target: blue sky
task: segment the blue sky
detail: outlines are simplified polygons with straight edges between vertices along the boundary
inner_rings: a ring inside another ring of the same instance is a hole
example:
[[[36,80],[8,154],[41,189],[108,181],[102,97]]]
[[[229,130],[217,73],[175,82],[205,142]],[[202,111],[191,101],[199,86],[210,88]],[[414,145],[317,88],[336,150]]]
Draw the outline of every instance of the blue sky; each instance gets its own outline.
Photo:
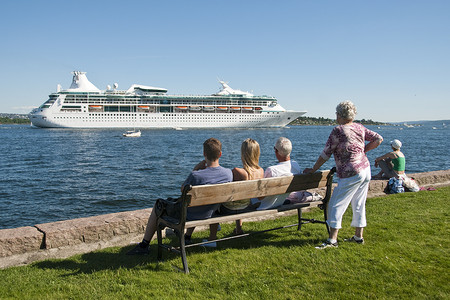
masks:
[[[100,89],[117,82],[120,89],[126,89],[134,83],[167,88],[171,94],[211,94],[219,90],[218,78],[227,81],[233,88],[276,97],[284,108],[292,110],[307,110],[307,116],[334,118],[335,107],[341,100],[352,100],[358,107],[357,118],[391,122],[402,121],[450,119],[450,1],[311,1],[132,1],[16,1],[2,1],[0,24],[0,51],[1,81],[0,112],[28,113],[31,109],[43,103],[59,83],[64,88],[69,88],[73,70],[85,71],[90,81]]]

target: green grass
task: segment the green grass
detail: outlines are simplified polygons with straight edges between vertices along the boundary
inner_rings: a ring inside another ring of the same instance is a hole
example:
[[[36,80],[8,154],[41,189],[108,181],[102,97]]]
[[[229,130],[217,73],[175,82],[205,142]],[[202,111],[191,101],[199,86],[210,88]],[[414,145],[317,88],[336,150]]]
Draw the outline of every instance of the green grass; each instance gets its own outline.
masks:
[[[205,298],[242,299],[313,299],[317,298],[348,299],[353,298],[450,299],[449,252],[449,212],[450,186],[433,191],[401,194],[369,199],[367,206],[368,226],[365,232],[365,245],[349,244],[342,242],[343,238],[351,236],[354,231],[350,228],[351,208],[347,211],[339,237],[340,244],[338,249],[317,250],[313,247],[327,238],[324,224],[306,224],[300,233],[291,228],[255,235],[250,238],[222,242],[216,250],[197,247],[188,251],[189,275],[176,271],[176,267],[181,268],[181,259],[177,255],[164,252],[164,263],[157,263],[155,241],[151,245],[152,254],[144,257],[132,257],[124,255],[131,247],[106,249],[61,260],[50,260],[38,262],[31,265],[0,270],[0,299],[145,299],[149,298],[162,299],[184,298],[191,299]],[[296,221],[294,216],[278,220],[243,224],[246,231],[254,231]],[[220,233],[224,235],[231,232],[233,225],[224,225]],[[306,214],[319,218],[321,211],[316,210]],[[193,233],[198,240],[206,236],[206,232]]]

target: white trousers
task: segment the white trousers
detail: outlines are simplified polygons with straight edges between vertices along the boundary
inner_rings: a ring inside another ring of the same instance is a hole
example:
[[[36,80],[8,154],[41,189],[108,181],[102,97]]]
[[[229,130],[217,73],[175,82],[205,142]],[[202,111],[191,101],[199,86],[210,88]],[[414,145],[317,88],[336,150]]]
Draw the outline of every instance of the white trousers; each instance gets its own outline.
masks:
[[[368,168],[361,170],[359,174],[348,178],[337,178],[338,185],[334,190],[328,205],[327,222],[330,227],[337,229],[341,229],[342,218],[349,204],[352,203],[353,217],[351,225],[353,227],[366,227],[366,221],[365,206],[369,184],[371,177],[371,171],[369,166]]]

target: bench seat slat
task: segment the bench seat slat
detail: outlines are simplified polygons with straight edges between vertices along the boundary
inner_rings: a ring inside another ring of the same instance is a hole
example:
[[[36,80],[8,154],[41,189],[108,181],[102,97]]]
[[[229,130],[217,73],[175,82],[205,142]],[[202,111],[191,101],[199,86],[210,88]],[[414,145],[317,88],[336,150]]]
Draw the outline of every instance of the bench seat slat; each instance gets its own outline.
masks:
[[[285,177],[268,178],[211,185],[207,185],[195,186],[189,191],[187,195],[191,200],[190,206],[199,206],[203,205],[221,203],[271,195],[276,195],[293,192],[294,191],[325,187],[327,183],[327,177],[329,170],[307,175],[283,176]]]
[[[321,201],[316,201],[312,202],[284,205],[277,208],[265,210],[257,211],[253,211],[245,213],[236,214],[228,215],[221,216],[221,215],[213,217],[208,219],[191,221],[185,223],[185,228],[197,227],[198,226],[208,225],[216,223],[224,223],[234,221],[238,219],[245,219],[257,217],[261,217],[269,215],[273,215],[277,213],[280,213],[294,209],[309,207],[316,207],[324,202]]]

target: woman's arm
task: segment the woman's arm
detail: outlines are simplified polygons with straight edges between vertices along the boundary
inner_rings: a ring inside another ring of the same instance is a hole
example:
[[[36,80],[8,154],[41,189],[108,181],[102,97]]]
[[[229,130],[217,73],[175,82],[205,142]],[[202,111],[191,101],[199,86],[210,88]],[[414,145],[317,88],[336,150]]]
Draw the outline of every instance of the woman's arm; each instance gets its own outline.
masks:
[[[304,174],[313,173],[317,171],[327,160],[326,160],[321,156],[319,156],[319,157],[313,167],[314,168],[306,168],[303,172]]]
[[[396,157],[394,153],[392,152],[388,152],[390,153],[386,153],[386,154],[376,158],[375,161],[375,167],[378,167],[378,163],[381,161],[389,158],[390,159],[395,159]]]
[[[314,165],[313,168],[306,168],[303,172],[304,174],[313,173],[319,169],[331,156],[337,147],[339,143],[340,128],[336,127],[335,127],[330,134],[325,145],[324,149]]]
[[[376,140],[375,140],[365,145],[364,152],[367,153],[367,152],[376,148],[382,143],[383,139],[381,138]]]

